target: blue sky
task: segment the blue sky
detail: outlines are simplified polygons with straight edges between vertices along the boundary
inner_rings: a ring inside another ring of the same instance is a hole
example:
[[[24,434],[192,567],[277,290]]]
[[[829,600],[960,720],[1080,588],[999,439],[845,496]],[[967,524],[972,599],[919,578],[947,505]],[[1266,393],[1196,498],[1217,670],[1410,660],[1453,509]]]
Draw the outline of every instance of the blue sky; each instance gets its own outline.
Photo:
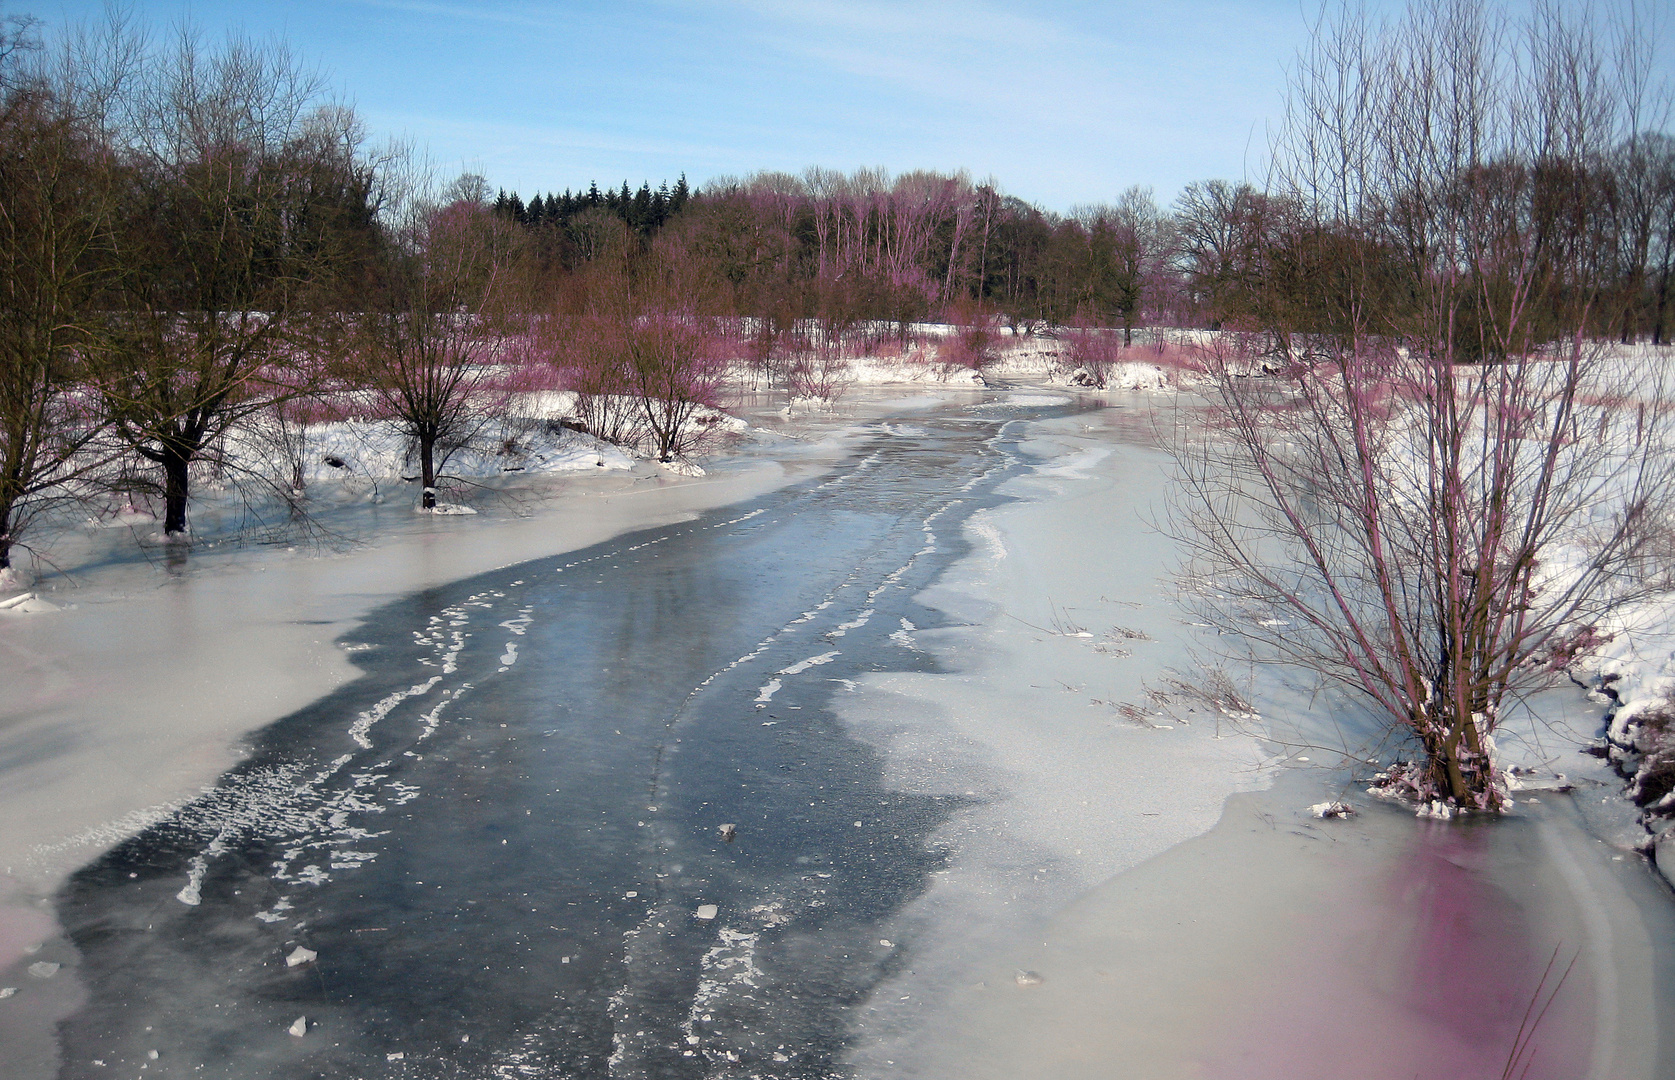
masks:
[[[1279,119],[1285,66],[1305,37],[1312,4],[1296,0],[990,3],[847,0],[656,0],[600,4],[527,0],[153,0],[129,5],[140,22],[162,29],[186,16],[212,36],[228,28],[283,37],[304,57],[320,66],[378,136],[405,136],[426,147],[441,169],[481,171],[493,186],[523,192],[673,179],[683,171],[698,185],[714,175],[809,166],[960,169],[1051,210],[1114,199],[1129,184],[1150,184],[1165,203],[1194,178],[1259,176],[1267,132]],[[101,16],[100,0],[4,0],[5,10],[31,12],[51,25]]]

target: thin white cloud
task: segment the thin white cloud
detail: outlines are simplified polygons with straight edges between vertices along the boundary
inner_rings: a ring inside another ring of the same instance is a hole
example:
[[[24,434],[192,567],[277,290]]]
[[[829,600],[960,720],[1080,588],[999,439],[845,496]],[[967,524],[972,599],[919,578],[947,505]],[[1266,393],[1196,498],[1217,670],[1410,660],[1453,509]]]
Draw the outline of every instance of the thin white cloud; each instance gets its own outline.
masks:
[[[944,0],[899,0],[881,3],[870,0],[713,0],[693,6],[747,11],[766,21],[792,25],[802,31],[844,32],[865,35],[876,41],[895,39],[910,43],[945,38],[993,47],[1015,47],[1025,44],[1046,48],[1067,44],[1071,39],[1067,28],[1054,21],[988,5]]]
[[[522,11],[513,11],[493,3],[467,4],[454,4],[438,2],[434,0],[351,0],[362,6],[438,17],[465,22],[482,22],[556,31],[562,28],[562,23],[551,17],[534,16]]]
[[[370,124],[380,129],[423,133],[423,137],[471,143],[482,147],[482,153],[494,153],[496,148],[524,154],[534,147],[546,150],[580,150],[626,155],[670,157],[714,157],[730,155],[735,151],[727,145],[671,139],[662,131],[641,138],[584,127],[516,124],[462,119],[432,114],[369,111],[366,116]]]

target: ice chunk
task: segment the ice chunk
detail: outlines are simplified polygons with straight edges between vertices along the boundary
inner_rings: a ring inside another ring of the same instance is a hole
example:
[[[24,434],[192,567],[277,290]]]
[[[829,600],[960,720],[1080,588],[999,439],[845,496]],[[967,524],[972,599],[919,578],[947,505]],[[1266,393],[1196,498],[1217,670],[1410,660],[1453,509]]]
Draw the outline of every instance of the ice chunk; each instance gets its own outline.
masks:
[[[1044,982],[1044,978],[1039,973],[1029,970],[1019,970],[1015,975],[1015,981],[1018,986],[1025,988],[1039,986]]]
[[[317,957],[317,952],[298,945],[286,958],[286,967],[293,968],[314,961]]]
[[[735,840],[737,832],[736,824],[732,823],[723,823],[718,828],[719,833],[724,841],[730,843]]]
[[[29,965],[28,972],[31,976],[44,979],[53,977],[61,968],[61,964],[54,962],[39,961]]]
[[[297,1037],[301,1037],[305,1035],[307,1030],[307,1021],[306,1016],[300,1016],[287,1028],[290,1035]]]
[[[718,905],[712,904],[701,904],[696,910],[696,916],[699,920],[708,921],[715,919],[719,912]]]

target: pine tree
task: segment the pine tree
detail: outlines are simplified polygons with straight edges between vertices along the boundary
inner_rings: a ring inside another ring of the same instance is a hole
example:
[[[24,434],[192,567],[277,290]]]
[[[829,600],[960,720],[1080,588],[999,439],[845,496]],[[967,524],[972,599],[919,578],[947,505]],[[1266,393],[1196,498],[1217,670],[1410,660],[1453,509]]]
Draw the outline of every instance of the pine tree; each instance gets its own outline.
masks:
[[[641,188],[633,198],[631,225],[642,233],[648,233],[655,227],[652,211],[652,197],[648,182],[643,182]]]
[[[671,211],[678,214],[683,208],[690,196],[690,191],[684,172],[680,175],[671,200]]]
[[[666,180],[653,195],[651,202],[652,223],[654,229],[660,229],[670,215],[670,193]]]

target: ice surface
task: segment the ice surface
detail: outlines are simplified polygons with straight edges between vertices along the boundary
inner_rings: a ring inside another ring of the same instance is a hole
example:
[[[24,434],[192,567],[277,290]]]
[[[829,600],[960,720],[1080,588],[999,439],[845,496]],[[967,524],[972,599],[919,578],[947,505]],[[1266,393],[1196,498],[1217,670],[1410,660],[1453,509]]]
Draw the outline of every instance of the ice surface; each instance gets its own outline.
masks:
[[[324,695],[360,673],[348,658],[355,646],[336,644],[367,612],[398,596],[500,567],[588,546],[628,531],[683,520],[780,486],[844,452],[852,418],[838,418],[810,438],[773,448],[776,461],[752,454],[721,462],[701,478],[679,478],[653,466],[589,472],[471,517],[440,518],[366,504],[336,523],[359,539],[349,549],[224,547],[195,551],[182,566],[133,549],[131,540],[110,530],[98,534],[98,563],[40,582],[63,610],[0,621],[0,862],[0,971],[15,963],[23,947],[53,933],[45,904],[69,872],[115,843],[178,811],[242,756],[239,737]],[[7,1010],[0,1027],[20,1076],[53,1074],[51,1025],[80,999],[72,981],[60,978],[67,989],[34,1012]],[[380,718],[375,708],[354,729],[366,740]],[[193,879],[179,890],[183,904],[197,899]]]
[[[902,914],[893,938],[910,940],[915,961],[879,987],[857,1023],[861,1041],[854,1060],[864,1075],[955,1075],[913,1051],[921,1026],[938,1018],[950,992],[975,978],[973,962],[1021,938],[1081,891],[1214,826],[1226,796],[1261,784],[1258,766],[1268,755],[1255,740],[1208,723],[1166,731],[1143,727],[1119,712],[1118,705],[1147,702],[1146,683],[1168,667],[1189,665],[1188,639],[1171,604],[1166,574],[1171,549],[1146,525],[1148,511],[1159,509],[1166,481],[1161,456],[1116,413],[1095,413],[1031,425],[1022,449],[1042,465],[1009,485],[1020,502],[973,517],[974,551],[918,600],[942,610],[955,629],[898,631],[904,643],[931,652],[950,674],[877,674],[835,703],[852,730],[884,750],[888,782],[914,794],[966,797],[968,804],[935,838],[951,855],[925,895]],[[1103,632],[1119,623],[1146,638],[1130,658],[1095,650],[1097,640],[1051,630],[1056,615]],[[897,1072],[916,1059],[920,1072]]]
[[[1532,1079],[1657,1077],[1661,1009],[1656,1003],[1652,935],[1669,932],[1669,919],[1647,924],[1624,895],[1635,879],[1608,870],[1562,822],[1546,820],[1420,827],[1402,810],[1375,804],[1350,822],[1315,822],[1291,808],[1309,785],[1287,781],[1273,791],[1235,796],[1217,828],[1087,892],[974,971],[909,1048],[895,1047],[900,1075],[1206,1078],[1275,1077],[1407,1080],[1413,1076],[1498,1076],[1510,1057],[1520,1021],[1556,948],[1561,971],[1574,954],[1578,963],[1535,1033]],[[1019,967],[1041,972],[1043,983],[1021,995],[1006,975]]]
[[[905,792],[967,796],[970,802],[933,839],[949,856],[927,892],[894,919],[891,933],[912,955],[858,1010],[852,1065],[862,1077],[1313,1078],[1499,1075],[1509,1058],[1520,1020],[1555,949],[1577,965],[1538,1033],[1528,1077],[1655,1077],[1671,1058],[1654,1035],[1669,1013],[1659,991],[1674,972],[1671,907],[1637,863],[1613,859],[1568,813],[1535,804],[1509,822],[1420,824],[1403,809],[1320,798],[1335,776],[1286,746],[1354,748],[1374,735],[1356,715],[1297,705],[1264,682],[1265,706],[1295,708],[1257,729],[1200,712],[1186,728],[1148,716],[1160,675],[1193,669],[1192,640],[1168,601],[1168,543],[1147,525],[1160,508],[1164,464],[1129,417],[1108,413],[1031,424],[1023,447],[1043,464],[1011,488],[1025,502],[978,514],[968,528],[975,550],[920,599],[944,610],[953,628],[910,633],[948,673],[875,675],[835,703],[852,728],[886,753],[888,779]],[[1557,696],[1507,720],[1508,762],[1575,761],[1585,719]],[[1087,439],[1116,445],[1106,454],[1084,448]]]

